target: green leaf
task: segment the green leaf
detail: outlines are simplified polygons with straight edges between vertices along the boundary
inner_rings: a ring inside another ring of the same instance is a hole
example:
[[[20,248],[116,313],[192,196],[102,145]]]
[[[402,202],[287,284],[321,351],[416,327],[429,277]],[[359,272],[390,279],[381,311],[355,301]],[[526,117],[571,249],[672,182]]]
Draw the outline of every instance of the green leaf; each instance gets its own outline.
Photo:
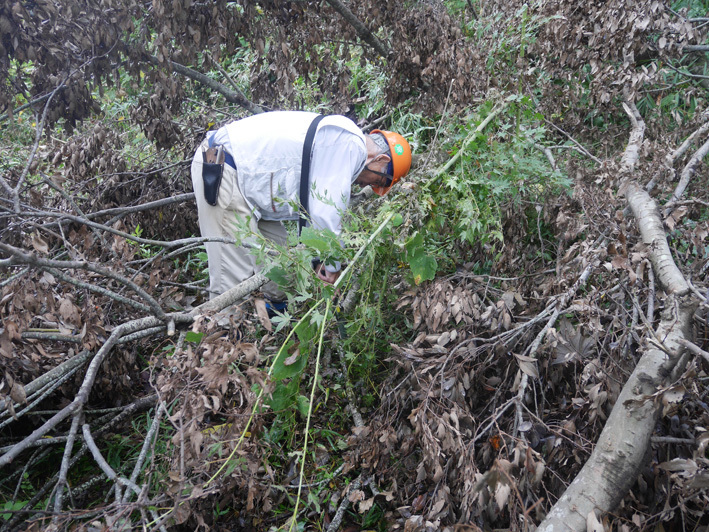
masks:
[[[273,281],[282,287],[287,286],[289,283],[286,270],[280,267],[276,266],[267,271],[264,276]]]
[[[288,353],[295,342],[289,342],[286,347],[282,349],[274,365],[272,376],[273,381],[278,381],[299,375],[306,366],[308,357],[307,352],[294,353]]]
[[[239,465],[245,462],[245,458],[239,457],[233,459],[229,461],[227,466],[223,474],[224,477],[226,477],[232,473]]]
[[[192,331],[188,331],[185,336],[185,340],[192,343],[199,343],[203,337],[203,333],[199,333]]]
[[[437,270],[437,263],[434,257],[427,254],[424,248],[424,239],[422,233],[418,233],[411,238],[405,244],[407,259],[413,275],[415,284],[419,284],[424,281],[433,279]]]
[[[403,216],[400,214],[396,214],[392,219],[391,224],[393,227],[397,227],[403,224]]]
[[[432,280],[435,276],[437,269],[437,262],[433,257],[424,254],[420,254],[410,258],[410,265],[412,273],[414,277],[414,281],[417,285],[424,281]]]
[[[278,412],[284,410],[294,404],[299,385],[298,379],[294,379],[286,385],[279,383],[274,390],[269,401],[267,402],[274,412]]]
[[[281,331],[286,325],[290,323],[291,317],[286,311],[283,316],[277,315],[271,319],[272,323],[276,325],[275,333]]]
[[[299,412],[304,418],[307,417],[308,413],[310,409],[310,403],[309,398],[302,395],[299,395],[296,400],[296,405]]]
[[[405,247],[408,255],[414,255],[423,251],[422,249],[423,243],[423,236],[419,231],[415,235],[406,242]]]
[[[302,346],[308,346],[313,338],[317,335],[318,331],[317,324],[309,321],[303,321],[296,326],[295,332]]]
[[[339,241],[335,233],[327,229],[319,230],[315,230],[309,227],[304,227],[299,240],[306,246],[315,250],[323,255],[327,255],[334,249],[339,249]]]
[[[2,507],[2,510],[7,510],[14,511],[21,510],[25,505],[27,501],[19,501],[15,502],[11,501],[7,501]],[[7,521],[11,518],[13,514],[9,513],[3,513],[5,514],[0,514],[0,518]]]

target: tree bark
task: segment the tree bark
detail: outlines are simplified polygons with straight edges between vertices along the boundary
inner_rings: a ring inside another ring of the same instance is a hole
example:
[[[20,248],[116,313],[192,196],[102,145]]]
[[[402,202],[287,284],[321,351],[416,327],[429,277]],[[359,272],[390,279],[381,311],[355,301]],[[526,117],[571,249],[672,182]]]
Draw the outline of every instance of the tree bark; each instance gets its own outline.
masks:
[[[681,341],[689,336],[691,320],[696,306],[686,299],[671,297],[661,323],[656,332],[656,336],[663,339],[663,347],[673,354],[671,358],[660,348],[650,348],[641,358],[621,392],[590,458],[538,528],[538,532],[585,531],[589,513],[597,511],[607,512],[613,509],[625,496],[636,480],[640,469],[644,462],[651,436],[660,413],[660,409],[650,396],[657,391],[658,376],[676,360],[682,351]]]
[[[580,472],[538,527],[538,531],[550,532],[565,531],[585,531],[591,514],[609,512],[620,503],[634,483],[644,462],[652,434],[660,414],[660,403],[655,395],[662,387],[666,376],[685,363],[686,358],[681,356],[685,348],[682,343],[690,337],[692,321],[696,306],[686,281],[673,260],[657,205],[647,192],[634,181],[626,181],[622,186],[631,209],[637,220],[642,239],[650,251],[650,259],[656,276],[668,295],[660,324],[654,334],[655,343],[649,345],[620,393],[592,454]],[[628,175],[632,172],[639,155],[639,147],[643,140],[645,125],[635,105],[624,105],[634,125],[629,142],[621,162],[621,173]]]

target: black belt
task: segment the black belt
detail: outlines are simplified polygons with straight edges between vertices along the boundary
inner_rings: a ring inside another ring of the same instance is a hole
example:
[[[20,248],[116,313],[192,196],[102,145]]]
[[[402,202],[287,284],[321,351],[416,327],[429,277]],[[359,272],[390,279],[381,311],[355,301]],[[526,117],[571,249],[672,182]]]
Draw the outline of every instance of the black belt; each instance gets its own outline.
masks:
[[[230,153],[225,149],[224,152],[224,162],[231,167],[236,170],[236,167],[234,159]],[[212,132],[207,135],[208,144],[210,148],[214,146],[214,139],[217,132]]]

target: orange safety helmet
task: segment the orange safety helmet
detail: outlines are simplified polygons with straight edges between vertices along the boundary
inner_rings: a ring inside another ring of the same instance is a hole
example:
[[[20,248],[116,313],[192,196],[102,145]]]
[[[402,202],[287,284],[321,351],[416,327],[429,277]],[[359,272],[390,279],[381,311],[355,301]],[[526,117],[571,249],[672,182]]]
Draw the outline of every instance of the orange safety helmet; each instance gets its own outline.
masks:
[[[372,186],[373,191],[377,194],[381,196],[385,195],[395,183],[408,173],[412,162],[412,157],[410,145],[402,135],[394,132],[382,130],[373,130],[369,134],[380,134],[385,138],[389,147],[391,160],[390,167],[390,174],[392,177],[392,182],[388,187]]]

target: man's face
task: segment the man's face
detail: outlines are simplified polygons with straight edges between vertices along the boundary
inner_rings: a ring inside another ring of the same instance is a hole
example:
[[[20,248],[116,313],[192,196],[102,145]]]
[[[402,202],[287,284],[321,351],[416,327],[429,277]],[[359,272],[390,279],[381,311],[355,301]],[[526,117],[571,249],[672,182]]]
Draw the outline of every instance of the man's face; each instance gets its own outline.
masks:
[[[385,173],[391,158],[385,154],[379,154],[372,159],[365,167],[355,181],[356,184],[363,187],[369,185],[374,186],[387,187],[390,182],[390,177]]]

